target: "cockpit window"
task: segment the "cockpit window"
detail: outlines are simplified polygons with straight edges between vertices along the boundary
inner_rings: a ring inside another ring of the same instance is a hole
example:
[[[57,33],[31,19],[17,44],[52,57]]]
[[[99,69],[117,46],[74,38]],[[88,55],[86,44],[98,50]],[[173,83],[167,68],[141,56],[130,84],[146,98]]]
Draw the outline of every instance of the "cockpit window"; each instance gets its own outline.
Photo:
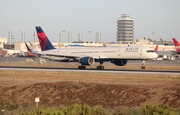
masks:
[[[154,52],[154,50],[147,50],[146,52],[150,53],[148,52]]]

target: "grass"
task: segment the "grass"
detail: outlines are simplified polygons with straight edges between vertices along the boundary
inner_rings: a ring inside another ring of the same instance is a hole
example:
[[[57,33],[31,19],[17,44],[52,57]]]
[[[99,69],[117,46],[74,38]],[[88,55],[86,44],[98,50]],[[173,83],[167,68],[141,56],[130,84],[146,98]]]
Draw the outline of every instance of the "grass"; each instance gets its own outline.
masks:
[[[25,85],[37,83],[45,83],[44,86],[47,89],[51,87],[55,89],[59,89],[59,87],[56,83],[52,86],[47,83],[53,82],[64,81],[71,81],[76,82],[76,90],[80,90],[84,88],[86,86],[82,85],[82,82],[94,83],[113,84],[123,84],[135,87],[140,86],[144,87],[146,84],[150,89],[154,84],[156,88],[157,87],[160,87],[164,85],[169,87],[173,84],[178,84],[180,83],[180,79],[179,75],[170,75],[164,74],[166,75],[160,74],[139,74],[129,73],[131,74],[123,73],[92,73],[76,72],[62,72],[58,71],[56,72],[48,71],[50,72],[36,71],[31,71],[11,70],[1,70],[0,75],[0,83],[7,83],[9,89],[15,89],[17,85],[17,84],[21,84]],[[71,88],[72,84],[67,82],[63,87],[67,88]],[[25,91],[25,90],[31,86],[27,87],[23,86],[19,92],[20,93]],[[12,107],[13,109],[17,107],[18,106],[14,105],[13,106],[9,106],[11,110]],[[9,85],[10,81],[12,84]],[[4,84],[0,84],[0,86],[2,85]],[[36,96],[31,96],[34,97]]]
[[[83,82],[87,82],[106,83],[119,84],[119,83],[123,84],[124,83],[131,83],[136,82],[140,84],[142,84],[145,82],[147,82],[147,84],[154,83],[152,84],[156,84],[164,82],[179,82],[180,78],[179,75],[174,75],[176,74],[170,75],[164,74],[166,75],[158,74],[136,74],[132,73],[128,74],[124,73],[89,73],[85,74],[82,72],[54,72],[48,71],[50,72],[34,71],[29,71],[11,70],[2,70],[0,73],[0,81],[15,81],[14,84],[21,82],[32,83],[38,82],[43,83],[41,82],[45,83],[61,81],[68,81],[79,82],[79,81]],[[77,85],[77,89],[81,89],[80,83],[78,87]],[[11,84],[14,86],[16,85]]]

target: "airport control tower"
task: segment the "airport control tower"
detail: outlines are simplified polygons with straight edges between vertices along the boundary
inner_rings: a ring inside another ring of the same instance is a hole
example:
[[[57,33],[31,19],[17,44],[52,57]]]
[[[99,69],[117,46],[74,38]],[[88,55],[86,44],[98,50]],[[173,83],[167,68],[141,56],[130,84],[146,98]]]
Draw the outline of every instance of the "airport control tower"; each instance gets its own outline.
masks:
[[[118,18],[117,25],[117,43],[127,44],[131,44],[133,43],[134,33],[134,22],[133,18],[130,18],[130,14],[121,14],[121,18]]]

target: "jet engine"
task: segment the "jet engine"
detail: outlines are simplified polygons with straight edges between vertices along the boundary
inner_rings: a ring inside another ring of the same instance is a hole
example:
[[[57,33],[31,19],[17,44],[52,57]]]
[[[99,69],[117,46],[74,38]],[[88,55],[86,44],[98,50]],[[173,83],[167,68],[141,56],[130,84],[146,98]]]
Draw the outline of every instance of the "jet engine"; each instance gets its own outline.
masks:
[[[95,60],[93,57],[84,57],[80,59],[79,62],[80,63],[83,65],[90,65],[94,64]]]
[[[113,63],[118,66],[125,66],[127,64],[127,60],[123,59],[122,60],[118,59],[116,60],[111,60],[111,63]]]

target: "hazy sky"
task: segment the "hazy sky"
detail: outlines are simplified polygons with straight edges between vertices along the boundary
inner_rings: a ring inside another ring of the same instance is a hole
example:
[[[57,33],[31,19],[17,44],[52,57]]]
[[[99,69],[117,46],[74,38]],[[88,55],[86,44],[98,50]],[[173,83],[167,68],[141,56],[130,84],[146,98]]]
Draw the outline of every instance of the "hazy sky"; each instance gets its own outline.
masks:
[[[116,41],[117,25],[117,21],[120,16],[125,13],[130,14],[134,21],[134,38],[153,38],[154,40],[158,40],[161,38],[168,41],[175,37],[180,41],[180,0],[0,0],[0,37],[8,37],[8,31],[11,30],[15,39],[14,41],[21,41],[21,31],[25,32],[25,41],[33,41],[33,33],[35,30],[35,26],[39,25],[42,27],[46,34],[52,42],[59,42],[59,33],[63,30],[65,31],[63,41],[67,43],[67,32],[72,30],[72,41],[78,40],[78,33],[82,33],[82,39],[85,41],[95,41],[95,32],[101,32],[101,39],[106,42],[111,41]],[[92,33],[88,33],[89,30]],[[156,34],[152,34],[153,31]]]

